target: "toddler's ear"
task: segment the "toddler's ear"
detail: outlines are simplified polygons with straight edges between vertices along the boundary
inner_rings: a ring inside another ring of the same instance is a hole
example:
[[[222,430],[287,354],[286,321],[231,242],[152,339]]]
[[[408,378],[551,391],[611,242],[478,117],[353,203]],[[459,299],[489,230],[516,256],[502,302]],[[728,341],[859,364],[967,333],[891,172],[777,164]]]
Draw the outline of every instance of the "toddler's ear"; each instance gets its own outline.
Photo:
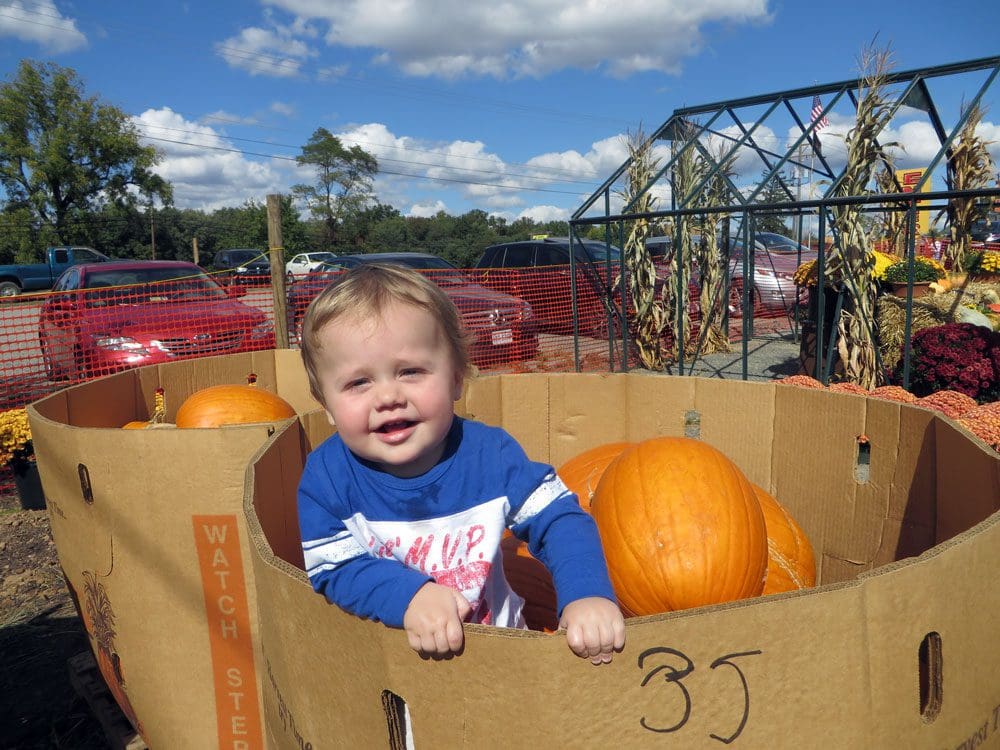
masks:
[[[454,374],[453,392],[453,401],[457,401],[461,398],[465,379],[464,373],[456,370]]]
[[[336,427],[336,423],[333,415],[329,410],[325,410],[326,416],[327,414],[328,421],[331,426]]]

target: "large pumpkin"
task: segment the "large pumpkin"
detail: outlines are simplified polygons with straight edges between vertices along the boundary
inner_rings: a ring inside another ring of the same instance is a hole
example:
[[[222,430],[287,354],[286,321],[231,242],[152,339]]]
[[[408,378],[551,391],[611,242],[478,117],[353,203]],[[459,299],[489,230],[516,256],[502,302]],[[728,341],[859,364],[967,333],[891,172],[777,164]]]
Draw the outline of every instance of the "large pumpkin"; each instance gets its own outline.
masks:
[[[501,545],[503,563],[505,576],[512,589],[525,601],[522,611],[529,629],[552,632],[558,629],[557,601],[555,589],[548,569],[538,560],[531,555],[525,542],[512,536],[502,540]]]
[[[187,398],[178,409],[175,420],[176,426],[180,428],[193,428],[275,421],[295,416],[296,412],[286,401],[277,395],[253,385],[216,385],[199,390]]]
[[[595,492],[591,511],[599,530],[613,586],[623,608],[631,615],[647,615],[757,596],[762,592],[767,565],[766,529],[763,515],[752,486],[740,469],[721,452],[703,441],[688,438],[662,437],[643,441],[620,455],[608,466]]]
[[[757,485],[752,485],[764,515],[767,533],[768,558],[767,575],[763,591],[763,595],[812,587],[816,579],[816,568],[814,552],[811,544],[802,529],[782,505],[771,495]]]
[[[557,469],[557,473],[571,491],[578,496],[580,506],[586,510],[590,510],[593,495],[601,477],[609,464],[625,450],[636,444],[631,442],[613,442],[600,445],[580,453],[566,461]]]

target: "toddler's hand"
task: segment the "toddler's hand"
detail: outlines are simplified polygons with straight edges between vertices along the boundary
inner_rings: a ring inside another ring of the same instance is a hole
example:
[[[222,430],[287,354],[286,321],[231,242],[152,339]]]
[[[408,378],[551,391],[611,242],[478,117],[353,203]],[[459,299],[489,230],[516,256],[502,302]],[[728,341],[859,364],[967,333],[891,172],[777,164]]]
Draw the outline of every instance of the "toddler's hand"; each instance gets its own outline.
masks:
[[[430,656],[445,656],[460,650],[464,642],[464,634],[462,623],[471,610],[471,606],[461,593],[449,587],[432,582],[428,582],[418,590],[412,599],[404,614],[403,626],[407,634],[409,645],[420,654]]]
[[[564,608],[559,627],[566,629],[567,642],[571,650],[577,655],[583,658],[589,658],[594,665],[611,662],[614,651],[621,651],[624,646],[625,636],[624,619],[617,605],[610,600],[600,597],[588,597],[571,602]]]

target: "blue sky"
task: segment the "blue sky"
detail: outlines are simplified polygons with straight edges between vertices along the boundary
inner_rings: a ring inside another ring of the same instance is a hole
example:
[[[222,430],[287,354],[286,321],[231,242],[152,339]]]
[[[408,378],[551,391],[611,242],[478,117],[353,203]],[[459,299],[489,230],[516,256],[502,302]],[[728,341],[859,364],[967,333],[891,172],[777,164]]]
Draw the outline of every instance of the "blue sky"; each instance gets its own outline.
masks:
[[[500,3],[451,0],[211,0],[204,2],[117,0],[0,0],[0,78],[9,79],[23,58],[53,62],[77,70],[88,92],[126,111],[164,156],[157,170],[174,185],[177,207],[213,209],[288,191],[291,185],[309,180],[293,160],[317,126],[375,154],[382,168],[375,187],[379,199],[408,215],[459,214],[475,208],[513,220],[523,215],[540,220],[566,218],[625,158],[624,134],[661,125],[675,108],[855,78],[860,50],[873,39],[891,47],[896,70],[904,71],[1000,54],[1000,2],[993,0],[816,3],[756,0],[510,0]],[[901,142],[897,166],[919,166],[937,150],[933,134],[921,112],[902,112],[883,139]],[[986,76],[963,76],[931,91],[947,125]],[[981,131],[1000,163],[1000,82],[995,82],[983,101],[988,108]],[[850,107],[839,106],[823,134],[824,153],[835,163],[851,120]],[[777,121],[761,132],[779,149],[789,138],[788,122]],[[760,172],[761,164],[741,159],[738,167],[747,177]],[[800,111],[807,119],[810,101]]]

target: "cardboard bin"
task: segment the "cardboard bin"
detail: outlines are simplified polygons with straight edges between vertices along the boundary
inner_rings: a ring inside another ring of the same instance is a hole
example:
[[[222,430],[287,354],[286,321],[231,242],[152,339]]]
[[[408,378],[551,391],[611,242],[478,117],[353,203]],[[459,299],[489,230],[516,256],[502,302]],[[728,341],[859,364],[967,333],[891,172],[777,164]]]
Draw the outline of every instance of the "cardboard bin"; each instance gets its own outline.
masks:
[[[282,369],[271,351],[181,362],[130,371],[60,391],[33,404],[28,410],[33,440],[60,563],[88,632],[98,665],[116,700],[152,748],[229,748],[239,750],[264,747],[258,670],[257,609],[249,559],[250,550],[242,512],[245,476],[249,460],[282,423],[203,429],[118,429],[128,421],[149,419],[157,386],[165,389],[168,422],[187,396],[203,387],[223,383],[243,384],[249,372],[258,374],[257,386],[283,395],[299,411],[317,407],[299,381],[301,366]]]
[[[302,419],[272,436],[251,464],[245,506],[259,613],[263,706],[267,736],[277,748],[368,747],[455,748],[459,747],[690,748],[963,748],[1000,746],[1000,590],[1000,457],[955,425],[927,410],[862,397],[775,385],[665,376],[552,374],[485,377],[468,384],[460,412],[510,430],[534,458],[558,465],[577,452],[604,442],[693,433],[722,450],[757,483],[774,494],[801,524],[817,550],[820,585],[811,590],[629,620],[626,649],[609,666],[595,667],[571,654],[563,636],[467,625],[465,653],[446,661],[423,660],[410,650],[403,633],[348,615],[313,592],[303,571],[294,509],[297,481],[308,450],[329,434],[323,419]]]

